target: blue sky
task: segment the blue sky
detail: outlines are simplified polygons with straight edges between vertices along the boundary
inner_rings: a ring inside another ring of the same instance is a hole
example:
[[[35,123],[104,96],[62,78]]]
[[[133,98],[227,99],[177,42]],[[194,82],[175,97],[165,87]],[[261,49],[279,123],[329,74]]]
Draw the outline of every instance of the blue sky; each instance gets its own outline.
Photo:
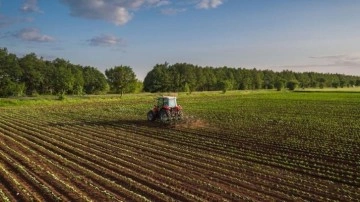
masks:
[[[298,72],[311,71],[360,75],[360,0],[181,0],[19,0],[0,0],[0,47],[6,47],[8,51],[21,57],[25,54],[33,52],[49,61],[58,57],[68,60],[72,63],[96,67],[103,71],[108,68],[120,65],[127,65],[132,67],[138,78],[142,80],[155,64],[167,62],[171,64],[179,62],[184,62],[202,66],[220,67],[221,66],[280,70],[287,69]]]

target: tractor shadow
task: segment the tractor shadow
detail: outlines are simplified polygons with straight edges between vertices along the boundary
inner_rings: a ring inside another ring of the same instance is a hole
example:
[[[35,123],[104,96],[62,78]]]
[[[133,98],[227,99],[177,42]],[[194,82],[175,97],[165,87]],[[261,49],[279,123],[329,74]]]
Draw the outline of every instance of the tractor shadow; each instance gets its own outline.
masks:
[[[128,127],[139,127],[156,128],[160,128],[167,129],[176,128],[182,124],[178,122],[174,122],[164,123],[160,121],[156,120],[157,121],[139,120],[128,120],[123,119],[119,120],[110,120],[112,121],[104,120],[91,120],[93,121],[85,120],[78,120],[70,123],[68,122],[65,123],[63,122],[48,123],[47,125],[52,127],[56,127],[77,126],[84,126],[84,127],[88,126],[109,127],[117,127],[121,128]]]
[[[101,121],[91,122],[92,125],[113,127],[126,128],[130,127],[135,128],[139,127],[142,128],[152,128],[170,130],[175,129],[173,130],[192,129],[207,129],[211,128],[208,123],[202,120],[198,119],[193,119],[189,120],[173,121],[164,123],[158,120],[153,121],[143,120],[123,120],[105,121]]]
[[[164,123],[160,121],[156,120],[155,121],[141,120],[115,120],[117,121],[112,121],[111,120],[110,125],[117,125],[121,127],[123,125],[138,127],[158,128],[172,128],[176,127],[177,124],[178,126],[178,123],[168,122],[169,123]],[[108,124],[105,122],[100,122],[100,124]]]
[[[209,128],[210,125],[205,121],[195,117],[191,116],[187,116],[180,120],[175,120],[163,123],[159,120],[149,121],[145,119],[119,119],[107,120],[101,119],[97,120],[81,119],[82,118],[75,119],[71,120],[73,121],[47,123],[48,126],[53,127],[81,126],[86,127],[86,126],[105,127],[113,127],[126,128],[130,127],[137,128],[135,127],[144,128],[171,129],[180,129],[184,128],[199,129]]]

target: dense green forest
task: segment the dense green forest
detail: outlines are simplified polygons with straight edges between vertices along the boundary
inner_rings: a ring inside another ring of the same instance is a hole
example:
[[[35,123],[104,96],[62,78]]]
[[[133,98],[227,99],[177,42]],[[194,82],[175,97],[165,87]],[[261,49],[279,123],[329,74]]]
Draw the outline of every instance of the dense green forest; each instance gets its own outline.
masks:
[[[340,74],[329,74],[310,72],[299,73],[287,70],[279,72],[275,72],[271,70],[263,70],[239,68],[222,67],[218,68],[210,67],[202,67],[184,63],[179,63],[172,65],[166,64],[157,64],[147,75],[144,80],[144,91],[149,92],[176,92],[185,91],[189,92],[194,91],[205,91],[220,90],[224,91],[229,90],[244,90],[267,89],[275,89],[279,90],[286,88],[293,90],[298,87],[301,88],[322,88],[327,87],[338,88],[360,86],[360,76],[351,76]]]
[[[42,94],[49,95],[63,95],[70,94],[74,95],[91,94],[102,94],[110,92],[115,93],[134,92],[141,88],[143,83],[137,80],[131,68],[126,66],[119,66],[106,70],[106,76],[95,67],[76,65],[72,64],[68,61],[58,58],[52,61],[48,61],[37,57],[35,53],[31,53],[19,58],[14,54],[8,53],[7,49],[0,49],[0,97],[17,96],[34,96]],[[124,76],[126,77],[126,84],[123,82],[117,82],[117,80],[123,80]]]
[[[311,72],[300,73],[289,71],[275,72],[271,70],[264,70],[237,68],[223,67],[216,68],[212,67],[202,67],[184,63],[178,63],[171,65],[167,63],[155,65],[151,71],[147,74],[143,82],[137,80],[132,68],[128,66],[118,66],[111,68],[105,70],[105,74],[101,72],[95,67],[75,65],[63,59],[58,58],[51,61],[45,60],[32,53],[26,55],[20,58],[4,49],[0,49],[0,97],[17,96],[33,96],[42,94],[47,95],[61,95],[70,94],[74,95],[91,94],[117,93],[121,94],[145,91],[146,92],[183,92],[223,90],[221,91],[234,90],[263,89],[276,89],[280,90],[286,88],[292,90],[298,87],[303,88],[320,88],[329,87],[338,88],[360,86],[360,76],[351,76],[339,74],[327,74]]]

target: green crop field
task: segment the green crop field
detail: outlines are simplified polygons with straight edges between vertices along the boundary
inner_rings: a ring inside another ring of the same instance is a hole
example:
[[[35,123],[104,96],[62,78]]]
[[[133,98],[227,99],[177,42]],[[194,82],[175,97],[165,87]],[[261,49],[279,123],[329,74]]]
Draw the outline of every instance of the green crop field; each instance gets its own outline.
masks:
[[[97,96],[69,97],[62,101],[56,100],[52,97],[44,97],[21,99],[0,99],[0,201],[188,201],[360,201],[360,92],[348,91],[317,91],[279,92],[265,91],[234,91],[223,94],[219,92],[200,92],[178,95],[178,102],[184,109],[185,120],[169,124],[146,121],[146,113],[154,105],[157,94],[139,94],[125,95],[121,98],[115,95]]]

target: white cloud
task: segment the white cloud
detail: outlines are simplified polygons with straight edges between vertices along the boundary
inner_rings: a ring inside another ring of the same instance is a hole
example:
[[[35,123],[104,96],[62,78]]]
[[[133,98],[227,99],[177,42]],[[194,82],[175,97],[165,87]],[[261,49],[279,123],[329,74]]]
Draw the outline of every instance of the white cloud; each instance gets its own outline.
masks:
[[[201,9],[205,9],[216,8],[222,4],[223,4],[224,0],[200,0],[196,5],[197,8]]]
[[[34,20],[31,18],[27,18],[19,17],[13,18],[15,17],[10,17],[3,15],[0,14],[0,28],[1,28],[13,25],[18,23],[22,23],[26,22],[25,23],[31,22]]]
[[[145,6],[145,5],[153,7],[156,7],[168,5],[170,4],[170,1],[168,0],[134,0],[130,1],[132,0],[128,1],[130,2],[130,8],[140,8],[141,6]],[[125,4],[126,0],[124,2]]]
[[[41,11],[37,5],[37,0],[25,0],[20,9],[21,11],[26,12],[41,12]]]
[[[308,58],[315,59],[328,63],[325,65],[327,66],[353,66],[360,67],[360,54],[356,53],[352,53],[353,54],[330,55],[328,56],[311,56]]]
[[[182,12],[184,12],[187,10],[184,8],[164,8],[166,9],[162,9],[161,12],[162,14],[167,15],[175,15]]]
[[[154,2],[157,7],[162,6],[168,5],[172,3],[171,2],[166,0],[157,1],[159,0],[153,0],[153,4]],[[148,1],[151,2],[151,0]]]
[[[90,19],[105,20],[113,23],[117,25],[122,25],[127,23],[132,17],[125,6],[120,4],[119,1],[112,0],[108,1],[102,0],[61,0],[70,7],[70,14],[74,16],[79,17]]]
[[[25,41],[42,42],[49,42],[54,41],[54,38],[50,36],[46,35],[40,33],[40,30],[39,30],[35,28],[25,28],[21,30],[14,34],[14,36],[21,39]]]
[[[124,40],[115,36],[111,35],[100,35],[102,36],[97,36],[93,38],[88,40],[89,44],[93,46],[120,46],[124,45]]]
[[[322,56],[311,56],[308,58],[315,59],[337,59],[344,58],[348,55],[343,54],[345,55],[336,55]]]
[[[90,19],[102,20],[110,22],[116,25],[124,25],[132,19],[133,15],[130,11],[133,11],[145,6],[156,7],[166,5],[168,5],[170,2],[166,0],[62,0],[60,1],[69,6],[70,10],[70,14],[74,16],[79,17]]]
[[[287,65],[271,65],[265,68],[271,68],[278,71],[283,70],[288,70],[290,69],[295,71],[306,72],[312,72],[335,73],[339,73],[351,75],[360,75],[359,71],[360,67],[360,53],[352,53],[350,54],[329,55],[321,56],[312,56],[308,57],[311,59],[307,64]]]

